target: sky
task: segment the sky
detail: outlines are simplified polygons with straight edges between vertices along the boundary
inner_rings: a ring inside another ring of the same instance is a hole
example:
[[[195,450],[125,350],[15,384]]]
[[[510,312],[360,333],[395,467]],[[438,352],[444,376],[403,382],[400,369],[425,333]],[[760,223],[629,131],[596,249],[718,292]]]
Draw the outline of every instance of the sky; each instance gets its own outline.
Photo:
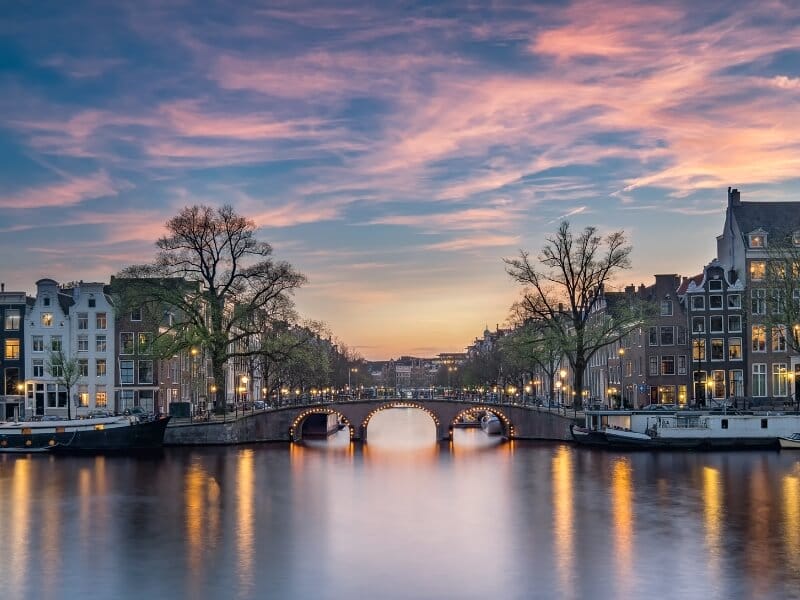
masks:
[[[260,237],[310,279],[295,298],[303,317],[324,321],[334,335],[369,359],[463,350],[487,326],[502,325],[519,290],[505,274],[503,260],[525,249],[535,254],[564,217],[577,229],[592,224],[605,233],[623,228],[633,246],[633,266],[614,283],[650,283],[654,273],[696,274],[715,254],[715,238],[722,230],[727,186],[739,187],[744,201],[797,200],[800,183],[800,4],[794,0],[747,2],[619,2],[595,0],[568,2],[207,2],[138,0],[134,2],[3,2],[0,19],[0,278],[8,289],[34,292],[37,279],[106,281],[124,265],[151,261],[164,222],[187,204],[230,204],[257,223]]]

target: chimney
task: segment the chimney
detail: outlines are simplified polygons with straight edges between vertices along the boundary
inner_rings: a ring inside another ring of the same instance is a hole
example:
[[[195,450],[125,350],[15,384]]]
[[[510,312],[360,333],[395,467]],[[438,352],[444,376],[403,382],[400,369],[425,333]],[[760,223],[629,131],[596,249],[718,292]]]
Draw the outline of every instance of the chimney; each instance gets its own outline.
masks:
[[[5,284],[4,283],[0,283],[0,293],[3,292],[4,292],[5,286]]]
[[[728,187],[728,206],[741,206],[740,194],[739,189]]]

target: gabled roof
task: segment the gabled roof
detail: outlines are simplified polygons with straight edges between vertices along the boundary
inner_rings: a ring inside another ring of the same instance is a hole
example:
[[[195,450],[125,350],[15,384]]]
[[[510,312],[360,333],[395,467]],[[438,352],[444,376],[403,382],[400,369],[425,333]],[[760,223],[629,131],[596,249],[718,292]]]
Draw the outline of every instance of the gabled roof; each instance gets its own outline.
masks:
[[[71,306],[75,304],[73,296],[58,292],[57,296],[58,302],[60,306],[63,313],[67,315]]]
[[[685,294],[691,281],[697,286],[701,284],[704,276],[702,272],[700,274],[690,277],[684,278],[681,283],[677,290],[677,295],[681,296]]]
[[[785,231],[789,233],[800,229],[800,202],[741,202],[741,204],[730,206],[741,232],[745,235],[760,229],[768,233],[779,231]]]

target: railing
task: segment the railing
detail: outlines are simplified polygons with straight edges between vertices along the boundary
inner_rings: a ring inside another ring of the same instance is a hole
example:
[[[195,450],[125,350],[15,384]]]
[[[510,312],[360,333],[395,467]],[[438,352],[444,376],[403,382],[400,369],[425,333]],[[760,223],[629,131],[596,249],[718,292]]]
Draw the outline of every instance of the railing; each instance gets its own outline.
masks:
[[[530,397],[522,398],[504,397],[502,398],[490,395],[459,394],[454,396],[437,395],[432,397],[415,397],[409,398],[396,396],[371,398],[352,396],[301,396],[268,404],[261,408],[257,408],[251,403],[228,409],[222,414],[211,411],[195,414],[190,417],[172,417],[172,424],[201,423],[217,423],[234,422],[239,419],[255,414],[274,412],[291,408],[303,408],[334,404],[366,402],[384,403],[389,402],[408,402],[447,401],[468,404],[525,408],[553,414],[562,414],[573,413],[572,407],[547,406],[542,400]],[[575,412],[577,416],[583,413]]]

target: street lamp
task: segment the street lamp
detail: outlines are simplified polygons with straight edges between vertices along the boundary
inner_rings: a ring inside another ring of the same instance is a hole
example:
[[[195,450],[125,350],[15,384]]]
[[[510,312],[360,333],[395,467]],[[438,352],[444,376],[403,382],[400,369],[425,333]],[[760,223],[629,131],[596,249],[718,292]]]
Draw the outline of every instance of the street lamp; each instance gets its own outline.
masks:
[[[210,392],[212,395],[214,406],[216,405],[217,396],[216,398],[217,387],[216,385],[212,383],[210,387]],[[207,420],[210,419],[210,412],[206,406],[206,410]]]
[[[348,371],[348,392],[351,396],[352,399],[351,377],[352,372],[353,373],[357,373],[358,372],[358,368],[350,368]]]
[[[625,407],[625,403],[623,395],[622,376],[623,378],[623,359],[625,352],[624,348],[619,348],[618,353],[619,360],[618,383],[620,384],[619,395],[619,401],[621,409]]]

